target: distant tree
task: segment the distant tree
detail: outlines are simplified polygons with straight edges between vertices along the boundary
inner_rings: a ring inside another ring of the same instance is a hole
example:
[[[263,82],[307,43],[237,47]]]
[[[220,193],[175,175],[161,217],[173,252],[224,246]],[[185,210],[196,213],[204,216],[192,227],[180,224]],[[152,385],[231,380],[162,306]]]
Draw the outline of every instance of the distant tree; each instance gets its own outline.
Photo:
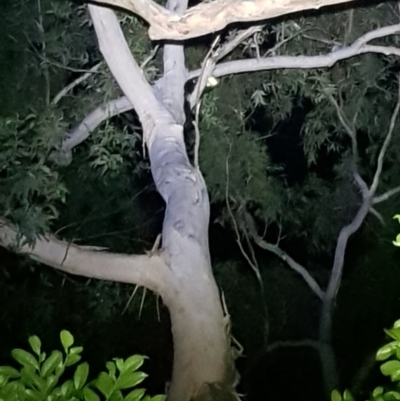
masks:
[[[113,10],[89,4],[90,20],[84,7],[72,3],[40,1],[36,4],[35,23],[27,27],[26,38],[38,64],[27,71],[40,71],[41,93],[36,112],[15,117],[5,116],[1,122],[1,207],[0,243],[47,265],[71,274],[141,285],[160,295],[170,312],[174,342],[174,361],[169,398],[174,400],[234,398],[237,377],[234,366],[235,351],[231,349],[229,316],[224,310],[212,272],[208,243],[209,205],[207,186],[214,202],[224,206],[219,222],[232,224],[242,251],[261,283],[260,272],[251,243],[276,254],[303,278],[322,303],[319,335],[314,344],[320,352],[327,391],[336,386],[336,368],[331,339],[333,309],[342,276],[345,252],[349,237],[359,229],[369,212],[381,218],[373,206],[400,191],[396,167],[390,162],[398,159],[399,139],[394,137],[400,105],[397,77],[399,14],[394,2],[326,13],[317,13],[245,29],[230,29],[187,47],[189,71],[186,66],[183,40],[224,28],[228,22],[257,20],[321,6],[317,0],[267,2],[206,2],[188,9],[184,0],[170,0],[165,8],[151,1],[106,1],[137,13],[151,24],[150,37],[164,40],[160,58],[143,33],[144,24],[128,14],[118,18]],[[145,171],[137,135],[142,134],[143,154],[147,148],[154,184],[166,203],[163,229],[152,250],[142,255],[110,253],[99,247],[73,244],[74,240],[64,241],[48,234],[59,214],[59,203],[67,201],[67,178],[74,148],[89,139],[89,164],[77,149],[82,177],[90,166],[109,179],[133,173],[128,167],[135,163],[134,174]],[[310,169],[333,154],[329,180],[315,172],[296,185],[287,186],[271,161],[263,136],[276,135],[278,125],[290,116],[295,103],[311,102],[302,131],[304,151]],[[261,231],[268,226],[294,238],[304,236],[310,251],[329,248],[337,236],[334,264],[325,290],[304,267],[293,260],[277,243],[272,245]],[[250,127],[251,114],[257,110],[268,114],[262,135]],[[194,117],[192,134],[184,139],[185,100]],[[92,31],[93,24],[105,62],[120,87],[116,88],[99,56]],[[115,124],[109,119],[133,109],[137,114]],[[27,9],[16,6],[14,24]],[[383,181],[386,192],[377,196],[377,187]],[[207,187],[199,168],[199,159],[205,172]],[[254,72],[247,80],[236,74]],[[70,124],[86,115],[71,131]],[[186,83],[195,87],[186,94]],[[326,0],[326,5],[343,1]],[[203,95],[206,87],[216,87]],[[386,177],[382,180],[384,160]]]

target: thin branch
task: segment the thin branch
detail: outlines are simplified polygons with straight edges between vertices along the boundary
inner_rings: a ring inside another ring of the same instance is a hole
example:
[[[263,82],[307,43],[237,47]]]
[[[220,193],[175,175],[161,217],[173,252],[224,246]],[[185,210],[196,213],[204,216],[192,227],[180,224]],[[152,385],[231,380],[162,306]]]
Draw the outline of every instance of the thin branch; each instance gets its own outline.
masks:
[[[391,141],[395,125],[399,114],[400,108],[400,75],[398,75],[398,96],[397,103],[393,112],[390,123],[388,133],[383,144],[378,157],[377,166],[373,181],[370,190],[371,197],[373,197],[379,184],[380,176],[382,171],[384,158],[387,150]]]
[[[238,60],[222,63],[216,66],[213,75],[217,77],[240,73],[280,69],[284,68],[289,69],[307,69],[331,67],[339,61],[354,57],[354,56],[369,53],[374,53],[400,56],[400,49],[394,47],[374,46],[366,44],[371,40],[400,33],[400,24],[396,24],[376,29],[369,32],[358,38],[352,45],[338,49],[325,55],[305,56],[276,56],[267,58]],[[199,70],[190,71],[188,78],[192,79],[199,75]]]
[[[52,104],[57,104],[61,99],[62,98],[75,87],[86,80],[87,79],[92,76],[93,73],[96,73],[103,63],[101,62],[100,62],[94,66],[89,70],[81,76],[76,79],[68,85],[61,90],[52,100]]]
[[[373,204],[377,204],[387,200],[388,199],[392,196],[400,192],[400,186],[398,186],[380,195],[373,198],[372,203]]]
[[[242,243],[240,236],[240,232],[235,218],[229,203],[229,159],[230,157],[232,144],[230,144],[229,151],[226,160],[226,179],[225,194],[225,198],[227,209],[232,221],[234,230],[236,235],[236,241],[242,254],[255,274],[257,279],[263,289],[263,284],[261,276],[258,265],[253,263],[250,257],[245,250]]]
[[[288,264],[290,268],[299,274],[317,297],[323,300],[324,292],[316,281],[307,270],[307,269],[298,263],[277,245],[273,245],[269,243],[264,240],[257,234],[254,222],[252,218],[247,212],[245,216],[246,220],[246,224],[248,231],[250,235],[258,246],[263,249],[273,253],[286,263]]]

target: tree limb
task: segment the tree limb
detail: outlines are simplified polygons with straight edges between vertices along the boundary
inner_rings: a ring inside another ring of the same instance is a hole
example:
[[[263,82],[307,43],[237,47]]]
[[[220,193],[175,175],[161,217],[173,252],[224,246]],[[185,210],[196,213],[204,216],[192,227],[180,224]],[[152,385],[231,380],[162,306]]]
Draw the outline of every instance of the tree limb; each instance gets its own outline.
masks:
[[[24,254],[36,261],[70,274],[99,279],[125,283],[131,283],[146,287],[155,292],[159,293],[162,291],[163,277],[165,274],[165,265],[161,256],[155,255],[151,257],[147,255],[126,255],[99,251],[89,247],[74,245],[51,236],[37,238],[34,246],[23,245],[18,248],[18,253]],[[0,219],[0,246],[7,248],[17,246],[18,236],[17,230],[10,224],[4,220]]]
[[[150,134],[157,118],[161,115],[170,116],[165,108],[157,98],[132,55],[114,11],[101,7],[89,4],[89,9],[99,42],[100,49],[111,72],[122,90],[133,106],[138,115],[140,121],[142,125],[145,139],[147,140],[146,136]]]
[[[400,192],[400,186],[398,186],[380,195],[373,198],[372,203],[373,204],[381,203],[381,202],[385,201],[391,197],[399,192]]]
[[[245,215],[246,222],[246,226],[248,230],[250,235],[258,246],[263,249],[272,252],[282,260],[288,264],[290,268],[299,274],[310,288],[314,294],[318,296],[318,298],[323,299],[324,295],[324,292],[314,278],[310,274],[307,269],[298,263],[277,245],[270,244],[261,238],[257,233],[255,226],[254,221],[252,217],[248,212]]]
[[[220,31],[230,24],[237,22],[251,22],[269,19],[295,12],[312,9],[318,9],[324,6],[351,2],[353,0],[220,0],[206,1],[188,9],[185,13],[181,15],[167,10],[151,0],[97,0],[98,3],[107,4],[131,11],[143,18],[150,24],[149,35],[152,40],[184,40],[201,36]]]
[[[376,29],[358,38],[352,45],[324,55],[312,56],[278,56],[259,59],[249,59],[232,61],[216,65],[212,72],[213,76],[218,77],[239,73],[266,70],[273,70],[282,68],[295,69],[295,68],[304,69],[330,67],[338,61],[364,53],[373,52],[384,54],[395,54],[400,56],[400,50],[392,47],[385,48],[381,46],[367,46],[366,43],[371,40],[398,33],[400,33],[400,24],[398,24]],[[63,143],[61,153],[68,154],[73,148],[86,139],[93,130],[106,119],[127,111],[133,109],[132,103],[124,95],[96,109],[91,113],[72,131],[66,135],[67,139]],[[233,46],[237,46],[239,40],[251,33],[253,31],[247,30],[242,32],[231,42],[223,46],[218,59],[220,59],[231,51]],[[201,75],[203,69],[201,68],[190,72],[187,76],[187,80],[195,79]],[[136,90],[135,94],[140,97],[140,90]]]

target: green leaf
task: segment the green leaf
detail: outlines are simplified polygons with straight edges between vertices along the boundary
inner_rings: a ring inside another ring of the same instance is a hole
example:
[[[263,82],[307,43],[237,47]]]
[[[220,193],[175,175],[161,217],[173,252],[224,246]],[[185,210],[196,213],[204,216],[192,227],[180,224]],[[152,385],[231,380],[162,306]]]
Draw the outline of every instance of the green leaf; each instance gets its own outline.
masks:
[[[342,397],[340,393],[338,392],[340,391],[334,390],[333,390],[331,394],[331,401],[342,401]]]
[[[72,354],[78,354],[82,352],[83,351],[83,347],[79,346],[75,347],[70,348],[69,353]]]
[[[64,397],[68,399],[70,396],[73,390],[73,382],[70,380],[68,380],[62,384],[61,388],[61,392]]]
[[[115,387],[120,390],[130,388],[135,386],[143,381],[147,376],[148,375],[142,372],[132,372],[126,371],[120,375],[116,382]]]
[[[40,356],[41,348],[41,342],[39,338],[40,337],[34,336],[30,336],[28,340],[31,347],[35,354],[36,354],[39,356]]]
[[[44,362],[41,369],[41,374],[44,378],[50,374],[52,374],[57,367],[62,366],[63,357],[61,352],[56,350],[51,353],[51,354]]]
[[[55,375],[51,375],[46,379],[46,383],[45,390],[47,393],[51,392],[55,386],[58,382],[58,377]]]
[[[101,372],[98,377],[94,383],[94,384],[105,397],[108,398],[113,390],[114,386],[114,382],[111,377],[104,372]]]
[[[113,358],[113,360],[114,360],[117,367],[120,372],[123,372],[124,370],[124,363],[123,359],[119,358]]]
[[[388,391],[385,395],[385,399],[394,400],[400,400],[400,393],[396,391]]]
[[[145,389],[136,389],[132,391],[125,397],[124,401],[140,401],[142,397],[143,397],[145,393]]]
[[[376,356],[376,360],[381,361],[385,360],[395,353],[397,346],[397,341],[393,341],[385,345],[378,350]]]
[[[384,390],[383,387],[379,386],[380,387],[376,387],[373,392],[372,395],[375,398],[382,394]]]
[[[84,397],[85,401],[100,401],[100,398],[94,391],[87,387],[86,386],[83,390]]]
[[[396,327],[398,328],[385,329],[386,334],[387,334],[392,338],[397,341],[400,341],[400,327]]]
[[[40,393],[41,392],[39,392],[35,390],[29,389],[25,389],[24,392],[27,397],[28,395],[28,399],[34,401],[42,401],[42,397]]]
[[[109,372],[109,375],[115,379],[116,373],[116,366],[114,362],[108,362],[107,361],[106,366]]]
[[[24,350],[20,349],[13,349],[11,353],[12,357],[19,363],[24,366],[28,367],[32,367],[34,369],[38,370],[39,368],[39,364],[36,358],[30,353]]]
[[[143,365],[145,359],[147,359],[143,356],[139,355],[134,355],[126,359],[124,366],[124,370],[136,371],[138,369]]]
[[[73,345],[74,341],[74,338],[70,332],[66,330],[62,330],[60,334],[60,339],[65,351],[67,352],[69,348]]]
[[[355,401],[354,398],[349,390],[346,389],[343,394],[343,401]]]
[[[89,372],[89,367],[88,363],[85,362],[77,366],[74,376],[74,381],[75,389],[79,390],[83,387],[86,382]]]
[[[34,387],[40,391],[44,391],[46,386],[46,382],[40,377],[36,374],[34,369],[31,367],[23,367],[21,371],[21,377],[24,383],[29,386]]]
[[[151,399],[151,401],[165,401],[166,399],[166,395],[155,395],[157,396],[153,396]]]
[[[2,375],[6,377],[7,379],[9,378],[13,379],[21,377],[20,376],[20,374],[16,369],[9,366],[0,366],[0,375]]]
[[[400,370],[400,361],[392,360],[394,361],[388,361],[381,365],[380,369],[383,375],[387,376],[391,376]]]
[[[109,401],[121,401],[123,400],[123,396],[121,392],[122,391],[116,390],[118,391],[113,391],[109,399]]]
[[[65,362],[65,366],[71,366],[75,364],[80,361],[82,357],[78,354],[68,354]]]

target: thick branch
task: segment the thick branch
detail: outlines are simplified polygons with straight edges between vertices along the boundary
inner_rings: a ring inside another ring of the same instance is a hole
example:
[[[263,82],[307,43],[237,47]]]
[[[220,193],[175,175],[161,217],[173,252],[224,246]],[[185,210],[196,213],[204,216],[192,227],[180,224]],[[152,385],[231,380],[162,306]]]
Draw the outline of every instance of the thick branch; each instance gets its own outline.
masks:
[[[364,53],[375,52],[385,54],[398,54],[400,57],[400,49],[388,47],[369,46],[365,44],[372,39],[380,38],[389,35],[400,33],[400,24],[398,24],[377,29],[362,36],[351,45],[326,55],[310,56],[280,56],[257,59],[238,60],[224,63],[215,66],[213,75],[217,77],[246,72],[266,70],[273,70],[282,68],[295,69],[295,68],[304,69],[330,67],[338,61]],[[73,131],[68,134],[62,146],[62,153],[68,154],[73,148],[87,138],[91,131],[97,128],[97,126],[107,118],[129,110],[133,108],[132,104],[124,95],[123,97],[113,100],[107,105],[102,105],[85,118]],[[198,69],[188,73],[187,80],[195,79],[202,74],[203,69]],[[221,53],[218,53],[218,59],[232,49],[229,43],[221,48]],[[141,91],[135,89],[135,94],[139,96]],[[234,40],[232,46],[238,44]],[[246,35],[248,31],[242,33]],[[240,34],[238,38],[243,38]]]
[[[135,109],[141,122],[145,134],[151,132],[157,118],[163,113],[169,115],[163,106],[157,99],[139,67],[132,55],[115,14],[112,10],[92,5],[88,5],[99,42],[100,49],[110,70],[124,93]]]
[[[131,11],[145,19],[150,24],[149,35],[152,40],[184,40],[210,34],[221,30],[231,23],[260,21],[300,11],[312,9],[318,9],[325,6],[350,2],[352,0],[220,0],[206,1],[190,8],[182,15],[168,11],[151,0],[96,0],[100,3],[113,5]]]
[[[141,285],[159,294],[162,289],[163,277],[165,273],[165,266],[163,260],[160,256],[136,255],[127,255],[104,252],[88,247],[80,246],[61,241],[51,236],[37,238],[34,246],[24,245],[18,249],[18,252],[27,255],[34,260],[70,274],[99,279]],[[5,247],[15,247],[17,243],[17,230],[5,221],[0,219],[0,246]]]

